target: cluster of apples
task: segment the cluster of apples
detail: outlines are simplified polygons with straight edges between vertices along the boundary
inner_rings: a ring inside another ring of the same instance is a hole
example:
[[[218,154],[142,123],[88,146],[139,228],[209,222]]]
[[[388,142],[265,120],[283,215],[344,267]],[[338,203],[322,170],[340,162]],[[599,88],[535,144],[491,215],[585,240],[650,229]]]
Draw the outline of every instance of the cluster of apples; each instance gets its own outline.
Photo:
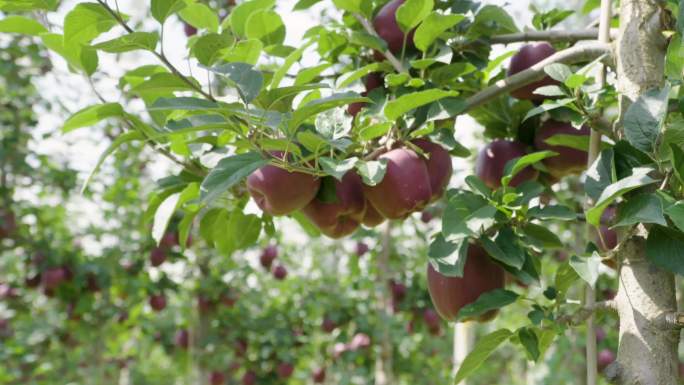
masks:
[[[453,170],[450,155],[442,146],[425,139],[414,139],[410,145],[400,145],[379,155],[376,159],[388,162],[384,179],[374,186],[365,185],[360,176],[353,171],[349,171],[339,180],[335,180],[336,202],[325,202],[318,195],[321,183],[320,178],[300,172],[293,172],[271,165],[264,166],[251,174],[247,179],[247,188],[253,199],[264,212],[274,216],[287,215],[299,210],[324,234],[332,238],[340,238],[351,234],[362,224],[368,227],[374,227],[389,219],[404,219],[414,212],[419,211],[439,198],[444,194]],[[412,148],[419,148],[424,154],[419,154]],[[283,156],[279,153],[275,156]]]
[[[285,266],[281,264],[272,265],[278,256],[278,251],[277,246],[273,245],[269,245],[263,249],[260,255],[260,259],[259,260],[261,265],[266,271],[270,271],[275,279],[280,280],[284,280],[287,276],[288,272]]]

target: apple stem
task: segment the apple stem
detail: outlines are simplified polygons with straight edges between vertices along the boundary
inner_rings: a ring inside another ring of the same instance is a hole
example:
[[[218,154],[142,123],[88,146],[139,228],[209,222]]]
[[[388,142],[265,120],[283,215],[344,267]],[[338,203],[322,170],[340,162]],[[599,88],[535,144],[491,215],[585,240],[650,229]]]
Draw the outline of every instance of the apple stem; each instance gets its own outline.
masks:
[[[395,69],[399,73],[405,72],[403,66],[399,60],[389,50],[385,50],[381,52],[385,57]],[[380,38],[372,25],[368,20],[358,13],[353,13],[354,17],[356,18],[366,31],[366,32],[375,37]]]

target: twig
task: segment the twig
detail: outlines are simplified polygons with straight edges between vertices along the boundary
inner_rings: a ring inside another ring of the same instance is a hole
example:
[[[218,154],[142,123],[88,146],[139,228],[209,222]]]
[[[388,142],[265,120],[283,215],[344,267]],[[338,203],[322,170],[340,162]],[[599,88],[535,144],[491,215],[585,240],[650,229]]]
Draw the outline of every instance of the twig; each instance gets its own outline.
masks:
[[[382,53],[385,57],[395,69],[396,71],[400,73],[404,72],[403,66],[399,60],[393,55],[391,51],[385,49]],[[377,33],[374,28],[368,20],[358,13],[354,13],[354,16],[364,28],[366,32],[375,37],[379,37]]]
[[[596,27],[591,29],[570,31],[560,30],[532,31],[528,31],[519,33],[505,34],[493,36],[488,39],[491,44],[505,44],[519,42],[539,41],[558,42],[576,42],[582,40],[596,40],[599,35],[599,31]],[[616,35],[618,30],[611,30],[612,35]]]
[[[465,109],[458,114],[461,114],[486,103],[504,93],[510,92],[542,79],[546,74],[543,69],[548,65],[556,63],[571,64],[581,62],[594,60],[603,55],[609,55],[612,60],[613,47],[606,43],[594,42],[594,43],[572,47],[558,52],[525,70],[504,79],[498,81],[494,84],[473,95],[466,100]]]
[[[617,312],[617,306],[614,300],[608,300],[606,301],[597,302],[592,306],[586,305],[575,312],[576,313],[561,316],[556,319],[559,324],[565,324],[571,326],[577,326],[583,323],[598,311],[604,311]]]

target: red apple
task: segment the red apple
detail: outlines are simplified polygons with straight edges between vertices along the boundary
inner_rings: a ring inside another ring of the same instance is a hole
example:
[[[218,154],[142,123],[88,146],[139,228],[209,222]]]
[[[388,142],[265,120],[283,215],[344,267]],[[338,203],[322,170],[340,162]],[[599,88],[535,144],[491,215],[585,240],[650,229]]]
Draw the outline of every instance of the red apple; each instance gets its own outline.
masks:
[[[420,218],[422,222],[427,224],[427,223],[431,222],[434,218],[433,214],[428,211],[423,211],[421,214],[421,218]]]
[[[504,175],[504,170],[508,161],[526,155],[526,149],[524,144],[520,142],[497,139],[493,141],[483,148],[478,155],[476,162],[475,174],[489,187],[495,189],[501,187],[501,179]],[[510,186],[515,187],[525,181],[535,179],[538,175],[538,171],[530,167],[526,167],[515,176],[510,182]]]
[[[175,344],[180,348],[186,350],[189,346],[189,334],[187,330],[185,329],[181,329],[176,332],[175,337]]]
[[[195,27],[187,23],[184,23],[184,31],[186,36],[189,37],[196,35],[198,31]]]
[[[595,331],[596,338],[597,342],[602,342],[606,337],[606,333],[604,329],[600,327],[597,327]]]
[[[197,298],[197,306],[200,313],[207,313],[213,310],[215,306],[215,303],[209,298],[203,295],[199,295]]]
[[[45,290],[51,291],[58,287],[61,283],[67,280],[67,272],[65,268],[61,267],[46,269],[42,274],[42,284]]]
[[[543,42],[535,45],[531,44],[523,46],[511,59],[508,71],[508,76],[511,76],[528,68],[552,55],[557,51],[547,42]],[[511,92],[512,96],[519,99],[540,101],[545,99],[545,96],[533,93],[539,87],[556,84],[554,80],[547,76],[543,79],[527,85]]]
[[[367,334],[362,333],[358,333],[353,336],[353,337],[350,343],[349,344],[348,348],[353,351],[361,349],[364,349],[369,347],[371,343],[371,339],[370,338]]]
[[[218,371],[212,371],[210,374],[209,378],[210,382],[211,385],[221,385],[225,383],[225,376],[222,372]]]
[[[383,223],[387,219],[381,215],[377,210],[370,202],[367,198],[366,200],[366,209],[364,217],[362,222],[364,226],[372,228],[377,226]]]
[[[608,251],[613,249],[617,246],[618,242],[617,232],[609,228],[609,224],[613,221],[616,215],[616,208],[613,206],[608,206],[604,211],[601,218],[600,235],[599,246],[603,252]]]
[[[395,280],[390,280],[390,283],[389,283],[393,298],[395,301],[400,302],[405,298],[407,291],[407,290],[406,286],[402,283],[394,281]]]
[[[333,332],[337,327],[337,324],[331,319],[327,317],[325,317],[322,323],[321,327],[324,332],[329,333]]]
[[[406,41],[406,49],[414,49],[414,44],[413,39],[414,31],[410,31],[407,37],[397,24],[396,13],[397,10],[406,0],[392,0],[382,7],[373,20],[373,26],[379,37],[385,41],[390,51],[395,54],[400,54],[404,45],[404,41]],[[384,56],[376,51],[375,57],[378,61],[383,60]]]
[[[170,249],[178,245],[179,245],[179,239],[177,233],[173,232],[166,232],[160,241],[159,246],[159,247],[163,248]]]
[[[245,385],[255,385],[257,380],[257,374],[252,371],[248,371],[243,375],[242,380],[242,384]]]
[[[278,280],[284,280],[287,276],[288,273],[286,268],[282,265],[278,265],[273,268],[272,275]]]
[[[314,383],[322,383],[325,381],[326,377],[326,370],[323,366],[318,368],[314,369],[312,373],[312,379]]]
[[[162,294],[154,294],[149,297],[149,304],[154,311],[159,312],[163,310],[166,307],[167,303],[165,296]]]
[[[370,73],[366,78],[364,83],[366,91],[362,92],[361,95],[365,97],[373,90],[380,87],[384,87],[384,79],[382,74],[378,73]],[[367,103],[363,102],[356,102],[358,103],[353,103],[348,106],[347,112],[354,117],[359,113],[362,108],[366,106]]]
[[[615,355],[611,350],[607,349],[602,349],[602,350],[598,352],[597,363],[598,369],[601,371],[605,369],[608,366],[615,361]]]
[[[387,169],[383,179],[375,186],[364,185],[366,196],[376,210],[385,218],[396,219],[403,219],[412,212],[422,209],[431,201],[432,195],[428,170],[424,161],[412,150],[405,148],[397,148],[379,156],[379,160],[387,160]]]
[[[153,248],[150,254],[150,262],[152,266],[157,267],[161,265],[166,259],[166,251],[161,247],[157,247]]]
[[[356,243],[356,255],[360,257],[367,253],[369,250],[369,248],[367,244],[363,242],[360,241]]]
[[[243,357],[246,353],[248,348],[248,344],[246,340],[242,339],[238,339],[235,343],[234,348],[235,355],[238,357]]]
[[[547,120],[538,130],[534,140],[535,148],[540,151],[553,151],[558,153],[558,155],[544,159],[543,162],[549,173],[554,177],[559,179],[567,175],[576,174],[580,174],[586,169],[588,152],[569,147],[547,144],[546,140],[556,135],[566,135],[585,136],[588,138],[590,134],[590,128],[587,126],[583,126],[579,129],[574,128],[571,124],[552,120]]]
[[[280,363],[279,363],[276,369],[279,378],[282,380],[288,379],[292,375],[294,371],[294,367],[291,363],[287,362],[282,362]]]
[[[270,270],[272,263],[278,256],[278,251],[277,246],[273,245],[269,245],[263,249],[260,258],[260,262],[261,266],[268,270]]]
[[[426,139],[416,139],[411,142],[419,147],[429,157],[425,160],[429,175],[432,194],[432,201],[439,200],[445,192],[451,178],[453,171],[451,156],[441,145],[434,143]]]
[[[365,213],[365,201],[363,185],[361,178],[354,172],[350,171],[345,174],[341,181],[335,180],[337,202],[331,203],[326,203],[315,197],[307,206],[302,209],[302,213],[324,234],[332,238],[340,238],[348,235],[352,233],[358,228],[364,217]]]
[[[440,326],[440,322],[439,315],[433,310],[428,308],[423,311],[423,319],[425,323],[429,330],[433,330],[435,329],[439,330]]]
[[[271,165],[267,165],[253,172],[247,179],[247,188],[250,194],[260,208],[265,212],[274,216],[279,216],[286,215],[303,208],[313,200],[317,194],[320,186],[320,179],[308,174],[297,172],[289,172],[281,168]]]
[[[228,293],[224,293],[221,297],[220,299],[221,303],[228,307],[233,307],[238,299],[239,295],[231,290],[229,290]]]
[[[439,314],[447,321],[453,321],[456,317],[461,308],[476,301],[482,294],[495,289],[503,288],[505,284],[505,276],[504,271],[500,266],[493,262],[484,249],[475,244],[471,244],[468,249],[467,258],[464,268],[463,277],[448,277],[436,271],[429,262],[427,276],[428,290],[434,306]],[[478,320],[483,321],[491,319],[498,311],[494,311],[481,316]]]

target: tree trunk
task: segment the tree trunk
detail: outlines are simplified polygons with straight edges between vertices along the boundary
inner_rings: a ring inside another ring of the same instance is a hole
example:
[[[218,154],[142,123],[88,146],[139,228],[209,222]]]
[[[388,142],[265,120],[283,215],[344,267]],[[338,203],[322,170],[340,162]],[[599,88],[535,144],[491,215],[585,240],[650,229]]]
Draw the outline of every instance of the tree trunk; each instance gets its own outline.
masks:
[[[391,276],[390,259],[392,245],[391,244],[392,240],[391,236],[392,222],[387,220],[382,236],[382,248],[378,256],[378,275],[377,305],[379,313],[384,320],[391,320],[393,311],[392,297],[388,283]],[[378,355],[375,362],[375,385],[389,385],[394,384],[392,362],[392,352],[393,346],[390,333],[389,328],[385,327],[382,332]]]
[[[620,263],[619,276],[619,287],[616,302],[619,318],[620,335],[617,361],[606,369],[606,376],[614,383],[625,385],[675,385],[677,381],[677,349],[679,333],[665,326],[661,321],[664,314],[676,311],[674,274],[658,269],[645,258],[647,230],[641,227],[639,232],[623,243],[618,251]],[[666,42],[662,34],[663,10],[656,0],[622,0],[620,8],[620,31],[617,43],[617,74],[621,116],[639,96],[650,89],[662,87],[663,83]]]

